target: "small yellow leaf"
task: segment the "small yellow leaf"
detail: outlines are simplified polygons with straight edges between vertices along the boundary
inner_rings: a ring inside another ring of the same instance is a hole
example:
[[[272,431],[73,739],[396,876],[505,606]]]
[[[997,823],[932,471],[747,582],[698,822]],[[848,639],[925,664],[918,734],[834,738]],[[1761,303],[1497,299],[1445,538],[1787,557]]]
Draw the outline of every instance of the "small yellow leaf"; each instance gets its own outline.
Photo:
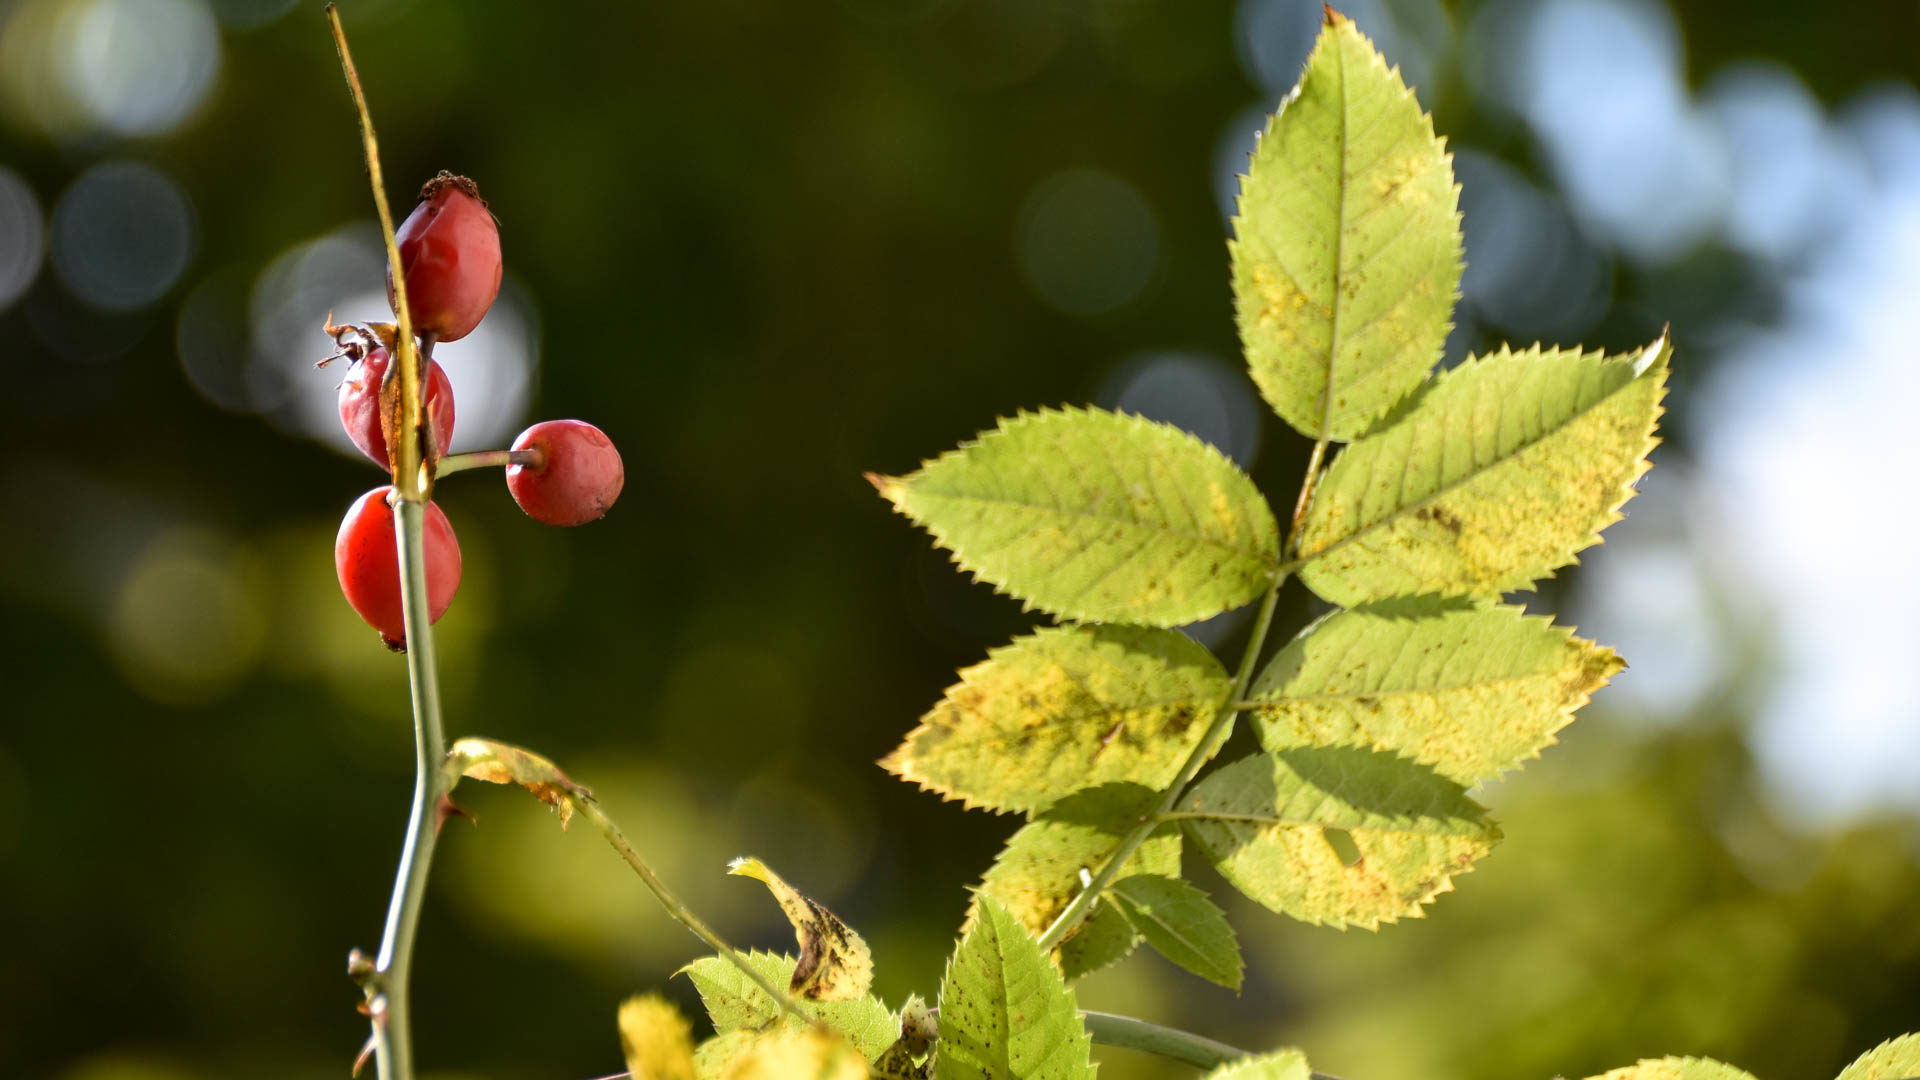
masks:
[[[821,1001],[841,1001],[860,997],[870,988],[873,972],[871,953],[863,939],[829,910],[793,888],[757,858],[741,857],[729,864],[729,873],[753,878],[767,885],[794,928],[801,952],[790,983],[791,992],[801,997]]]
[[[847,1042],[817,1028],[795,1030],[784,1028],[754,1037],[745,1050],[732,1057],[721,1074],[721,1080],[868,1080],[867,1060]]]
[[[651,993],[630,998],[619,1008],[618,1023],[625,1063],[634,1080],[694,1080],[695,1074],[691,1025],[672,1004],[658,994]]]
[[[1745,1071],[1711,1059],[1674,1056],[1657,1059],[1644,1059],[1631,1066],[1614,1069],[1590,1080],[1754,1080],[1753,1076]]]
[[[449,791],[460,777],[500,784],[518,784],[559,812],[563,829],[572,817],[575,798],[592,798],[589,790],[568,778],[554,763],[539,755],[504,743],[480,738],[462,738],[452,746],[442,767],[442,791]]]

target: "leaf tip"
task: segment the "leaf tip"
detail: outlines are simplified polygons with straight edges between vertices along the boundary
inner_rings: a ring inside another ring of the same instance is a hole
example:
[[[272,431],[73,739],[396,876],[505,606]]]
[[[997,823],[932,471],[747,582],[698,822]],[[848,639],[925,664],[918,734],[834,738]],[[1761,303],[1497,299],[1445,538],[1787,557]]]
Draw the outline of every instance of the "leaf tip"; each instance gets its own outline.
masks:
[[[898,504],[902,483],[900,479],[871,471],[863,473],[864,479],[875,488],[879,494],[890,502]]]
[[[769,882],[767,867],[760,859],[750,856],[737,856],[727,863],[727,874],[748,877],[764,882]]]
[[[1633,372],[1636,377],[1643,375],[1651,368],[1663,361],[1671,353],[1671,323],[1665,325],[1659,337],[1647,346],[1633,362]]]
[[[1323,21],[1325,26],[1330,27],[1338,26],[1342,21],[1349,21],[1329,3],[1323,1]]]

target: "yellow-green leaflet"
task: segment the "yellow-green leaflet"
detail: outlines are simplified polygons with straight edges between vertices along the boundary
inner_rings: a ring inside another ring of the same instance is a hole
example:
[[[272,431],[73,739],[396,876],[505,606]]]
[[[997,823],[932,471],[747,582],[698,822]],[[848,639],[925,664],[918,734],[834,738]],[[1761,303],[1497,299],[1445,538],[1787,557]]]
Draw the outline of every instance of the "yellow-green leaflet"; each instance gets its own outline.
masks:
[[[1414,915],[1499,840],[1499,831],[1460,786],[1408,759],[1358,748],[1301,748],[1254,755],[1221,769],[1196,785],[1176,806],[1188,832],[1224,877],[1249,897],[1274,910],[1308,922],[1368,928]]]
[[[1263,396],[1286,421],[1309,438],[1352,439],[1425,378],[1442,353],[1462,268],[1457,192],[1448,158],[1414,96],[1350,20],[1334,14],[1308,61],[1301,83],[1263,133],[1243,178],[1230,248],[1238,324],[1250,371]]]
[[[1084,887],[1083,874],[1097,873],[1117,848],[1121,839],[1158,800],[1154,790],[1133,784],[1112,784],[1073,795],[1015,832],[984,877],[968,922],[978,917],[979,897],[995,899],[1033,937],[1041,935]],[[1138,943],[1138,933],[1120,912],[1109,909],[1103,897],[1098,914],[1058,948],[1063,970],[1075,978],[1121,958]],[[1169,825],[1151,835],[1130,857],[1122,872],[1179,875],[1181,836],[1176,826]]]
[[[1554,742],[1554,735],[1623,664],[1613,651],[1573,636],[1570,630],[1509,606],[1483,606],[1428,597],[1382,602],[1330,615],[1276,654],[1254,685],[1251,697],[1265,704],[1253,716],[1263,746],[1270,750],[1306,745],[1356,744],[1405,754],[1466,786],[1517,767]]]
[[[1316,487],[1300,533],[1301,579],[1319,595],[1341,605],[1420,593],[1486,596],[1523,588],[1576,558],[1619,513],[1645,469],[1664,390],[1670,346],[1665,336],[1639,354],[1613,358],[1567,350],[1500,351],[1443,373],[1388,424],[1345,448]]]
[[[1232,687],[1226,672],[1208,650],[1176,631],[1127,626],[1046,628],[991,652],[989,660],[961,671],[961,679],[881,765],[905,779],[971,806],[1030,812],[1079,790],[1110,782],[1129,781],[1160,788],[1171,782]]]
[[[904,477],[868,477],[898,510],[928,530],[962,568],[1032,607],[1072,620],[1120,622],[1169,627],[1208,617],[1261,595],[1276,569],[1279,537],[1271,510],[1251,480],[1215,448],[1170,425],[1095,409],[1066,408],[1019,415]]]
[[[1839,1074],[1838,1080],[1900,1080],[1920,1076],[1920,1034],[1909,1034],[1889,1040],[1858,1058]]]

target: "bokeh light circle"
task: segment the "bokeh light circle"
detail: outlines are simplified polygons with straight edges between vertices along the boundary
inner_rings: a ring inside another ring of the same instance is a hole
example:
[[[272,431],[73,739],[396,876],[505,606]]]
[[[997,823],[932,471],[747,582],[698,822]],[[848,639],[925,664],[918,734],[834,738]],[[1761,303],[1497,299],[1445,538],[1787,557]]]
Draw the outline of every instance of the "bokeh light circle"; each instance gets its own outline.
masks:
[[[180,706],[199,706],[226,696],[254,666],[265,642],[267,625],[257,562],[225,538],[200,530],[180,530],[161,535],[142,552],[118,589],[108,622],[108,641],[121,672],[134,687],[153,700]]]
[[[1258,453],[1264,409],[1254,398],[1251,384],[1238,369],[1206,353],[1154,352],[1130,357],[1106,377],[1095,399],[1100,406],[1173,425],[1213,445],[1244,469],[1250,467]]]
[[[45,229],[43,212],[33,191],[17,173],[0,165],[0,310],[4,310],[25,291],[37,275],[45,250]]]
[[[59,72],[68,92],[101,128],[118,134],[136,136],[161,134],[176,127],[199,107],[212,87],[222,59],[217,25],[203,3],[191,0],[90,0],[66,27]]]
[[[367,224],[344,228],[291,248],[270,262],[255,281],[250,302],[251,348],[242,379],[250,406],[283,427],[318,440],[351,457],[359,458],[338,420],[335,389],[346,373],[340,362],[317,371],[314,364],[334,350],[322,329],[330,314],[336,323],[385,322],[393,319],[384,290],[385,263],[377,230]],[[457,397],[454,451],[503,447],[520,428],[532,393],[538,360],[539,321],[529,297],[510,276],[491,310],[471,335],[437,347],[433,356],[446,370]]]
[[[53,268],[72,292],[87,303],[109,311],[131,311],[153,304],[171,288],[192,259],[196,230],[191,204],[177,185],[165,175],[144,164],[123,161],[99,164],[85,171],[60,198],[53,215],[51,241]]]
[[[1016,229],[1016,258],[1023,276],[1034,293],[1054,308],[1073,315],[1096,315],[1117,309],[1136,297],[1151,279],[1158,257],[1158,225],[1148,201],[1133,185],[1109,173],[1081,168],[1060,173],[1045,180],[1029,193],[1021,210]]]

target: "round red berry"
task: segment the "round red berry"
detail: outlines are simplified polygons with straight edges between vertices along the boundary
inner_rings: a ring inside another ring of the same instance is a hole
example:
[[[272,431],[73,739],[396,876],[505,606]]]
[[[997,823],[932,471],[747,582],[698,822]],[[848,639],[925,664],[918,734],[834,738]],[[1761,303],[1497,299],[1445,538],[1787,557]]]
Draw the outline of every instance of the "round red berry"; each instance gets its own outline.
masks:
[[[621,457],[611,440],[596,427],[577,420],[558,420],[539,423],[520,434],[511,446],[514,451],[532,451],[533,463],[506,467],[506,483],[514,499],[528,515],[544,523],[561,526],[577,526],[601,518],[616,500],[625,482]]]
[[[396,231],[414,334],[447,342],[467,336],[482,319],[498,294],[503,270],[498,227],[472,181],[443,171],[423,187],[418,205]],[[389,304],[398,309],[393,287],[393,268],[388,266]]]
[[[404,646],[405,636],[394,511],[388,500],[392,486],[381,486],[362,495],[349,507],[336,539],[336,572],[344,595],[354,610],[392,646]],[[424,518],[424,558],[430,621],[438,621],[450,605],[460,583],[462,566],[460,549],[451,526],[437,505],[428,501]]]
[[[388,349],[376,346],[364,358],[353,363],[339,389],[338,406],[343,427],[355,446],[382,468],[390,468],[386,436],[387,424],[381,406],[381,387],[389,362]],[[438,453],[443,456],[449,447],[455,420],[454,396],[446,373],[437,362],[428,361],[423,396]]]

